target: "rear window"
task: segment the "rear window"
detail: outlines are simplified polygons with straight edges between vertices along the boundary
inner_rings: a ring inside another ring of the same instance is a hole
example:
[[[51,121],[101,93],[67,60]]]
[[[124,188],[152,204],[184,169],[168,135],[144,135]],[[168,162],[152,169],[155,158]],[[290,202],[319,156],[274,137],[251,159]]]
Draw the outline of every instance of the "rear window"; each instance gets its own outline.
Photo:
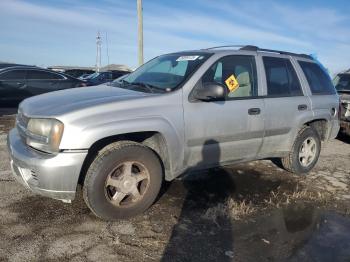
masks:
[[[318,64],[309,62],[299,61],[299,63],[305,75],[312,93],[312,94],[319,95],[331,95],[336,93],[335,89],[329,76]]]
[[[299,80],[293,67],[289,59],[272,57],[263,57],[263,60],[266,74],[267,86],[267,92],[269,96],[299,96],[303,95],[300,84]]]
[[[3,73],[0,74],[0,80],[24,80],[25,78],[25,70],[10,70],[12,71],[7,71]]]

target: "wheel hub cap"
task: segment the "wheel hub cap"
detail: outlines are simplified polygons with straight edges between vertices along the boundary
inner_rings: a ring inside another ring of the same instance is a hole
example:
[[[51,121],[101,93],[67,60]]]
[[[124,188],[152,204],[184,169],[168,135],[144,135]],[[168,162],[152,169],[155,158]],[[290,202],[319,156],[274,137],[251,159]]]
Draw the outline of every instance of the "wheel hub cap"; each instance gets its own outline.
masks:
[[[314,138],[310,137],[307,137],[309,138],[305,139],[300,148],[299,155],[299,160],[300,164],[304,167],[308,167],[315,159],[317,151],[317,144]]]
[[[136,184],[136,181],[134,179],[128,178],[130,179],[126,179],[121,183],[123,192],[127,193],[131,192],[132,186],[133,188]]]
[[[149,186],[150,176],[148,171],[144,165],[138,162],[134,161],[123,162],[123,163],[119,165],[110,172],[106,179],[105,188],[105,193],[107,200],[113,204],[118,206],[122,205],[126,205],[134,203],[142,199]]]

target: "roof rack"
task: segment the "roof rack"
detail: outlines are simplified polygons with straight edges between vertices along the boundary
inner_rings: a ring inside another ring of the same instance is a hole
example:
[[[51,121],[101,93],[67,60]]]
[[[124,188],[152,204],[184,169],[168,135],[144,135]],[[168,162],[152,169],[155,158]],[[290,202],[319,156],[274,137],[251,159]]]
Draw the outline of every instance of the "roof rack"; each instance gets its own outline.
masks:
[[[207,50],[223,48],[232,47],[239,48],[239,50],[248,51],[263,52],[276,53],[286,55],[288,55],[302,57],[309,59],[313,59],[310,55],[293,53],[291,52],[281,51],[277,50],[260,48],[256,46],[250,45],[227,45],[223,46],[218,46],[205,49]]]
[[[306,58],[311,59],[313,58],[309,55],[304,54],[300,54],[289,52],[277,50],[269,49],[260,48],[256,46],[248,45],[245,46],[239,49],[242,50],[251,51],[255,51],[275,53],[287,55],[303,57]]]
[[[245,47],[245,45],[224,45],[222,46],[217,46],[203,49],[206,50],[208,50],[217,49],[230,47],[241,48]]]

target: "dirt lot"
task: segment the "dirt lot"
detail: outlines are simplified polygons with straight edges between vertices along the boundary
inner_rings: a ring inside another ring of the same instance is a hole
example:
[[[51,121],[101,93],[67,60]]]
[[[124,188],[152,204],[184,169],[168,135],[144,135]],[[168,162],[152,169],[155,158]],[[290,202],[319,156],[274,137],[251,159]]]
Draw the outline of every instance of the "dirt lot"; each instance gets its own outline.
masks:
[[[93,216],[79,196],[71,205],[35,195],[14,181],[11,175],[6,147],[6,134],[13,122],[12,111],[0,113],[0,261],[191,261],[350,261],[350,138],[343,137],[324,145],[320,160],[314,171],[305,177],[292,176],[268,160],[253,162],[191,175],[166,185],[160,198],[146,213],[130,220],[111,222],[102,221]]]

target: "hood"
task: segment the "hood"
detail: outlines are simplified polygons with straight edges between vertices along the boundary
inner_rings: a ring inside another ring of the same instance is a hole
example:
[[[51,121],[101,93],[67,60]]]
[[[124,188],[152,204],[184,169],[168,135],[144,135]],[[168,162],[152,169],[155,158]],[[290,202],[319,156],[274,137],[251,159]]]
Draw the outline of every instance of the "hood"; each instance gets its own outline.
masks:
[[[115,86],[100,85],[99,86],[76,88],[52,92],[32,97],[24,100],[19,107],[22,112],[28,116],[48,117],[61,115],[66,113],[85,108],[102,104],[138,98],[152,95],[152,94],[114,87]]]

